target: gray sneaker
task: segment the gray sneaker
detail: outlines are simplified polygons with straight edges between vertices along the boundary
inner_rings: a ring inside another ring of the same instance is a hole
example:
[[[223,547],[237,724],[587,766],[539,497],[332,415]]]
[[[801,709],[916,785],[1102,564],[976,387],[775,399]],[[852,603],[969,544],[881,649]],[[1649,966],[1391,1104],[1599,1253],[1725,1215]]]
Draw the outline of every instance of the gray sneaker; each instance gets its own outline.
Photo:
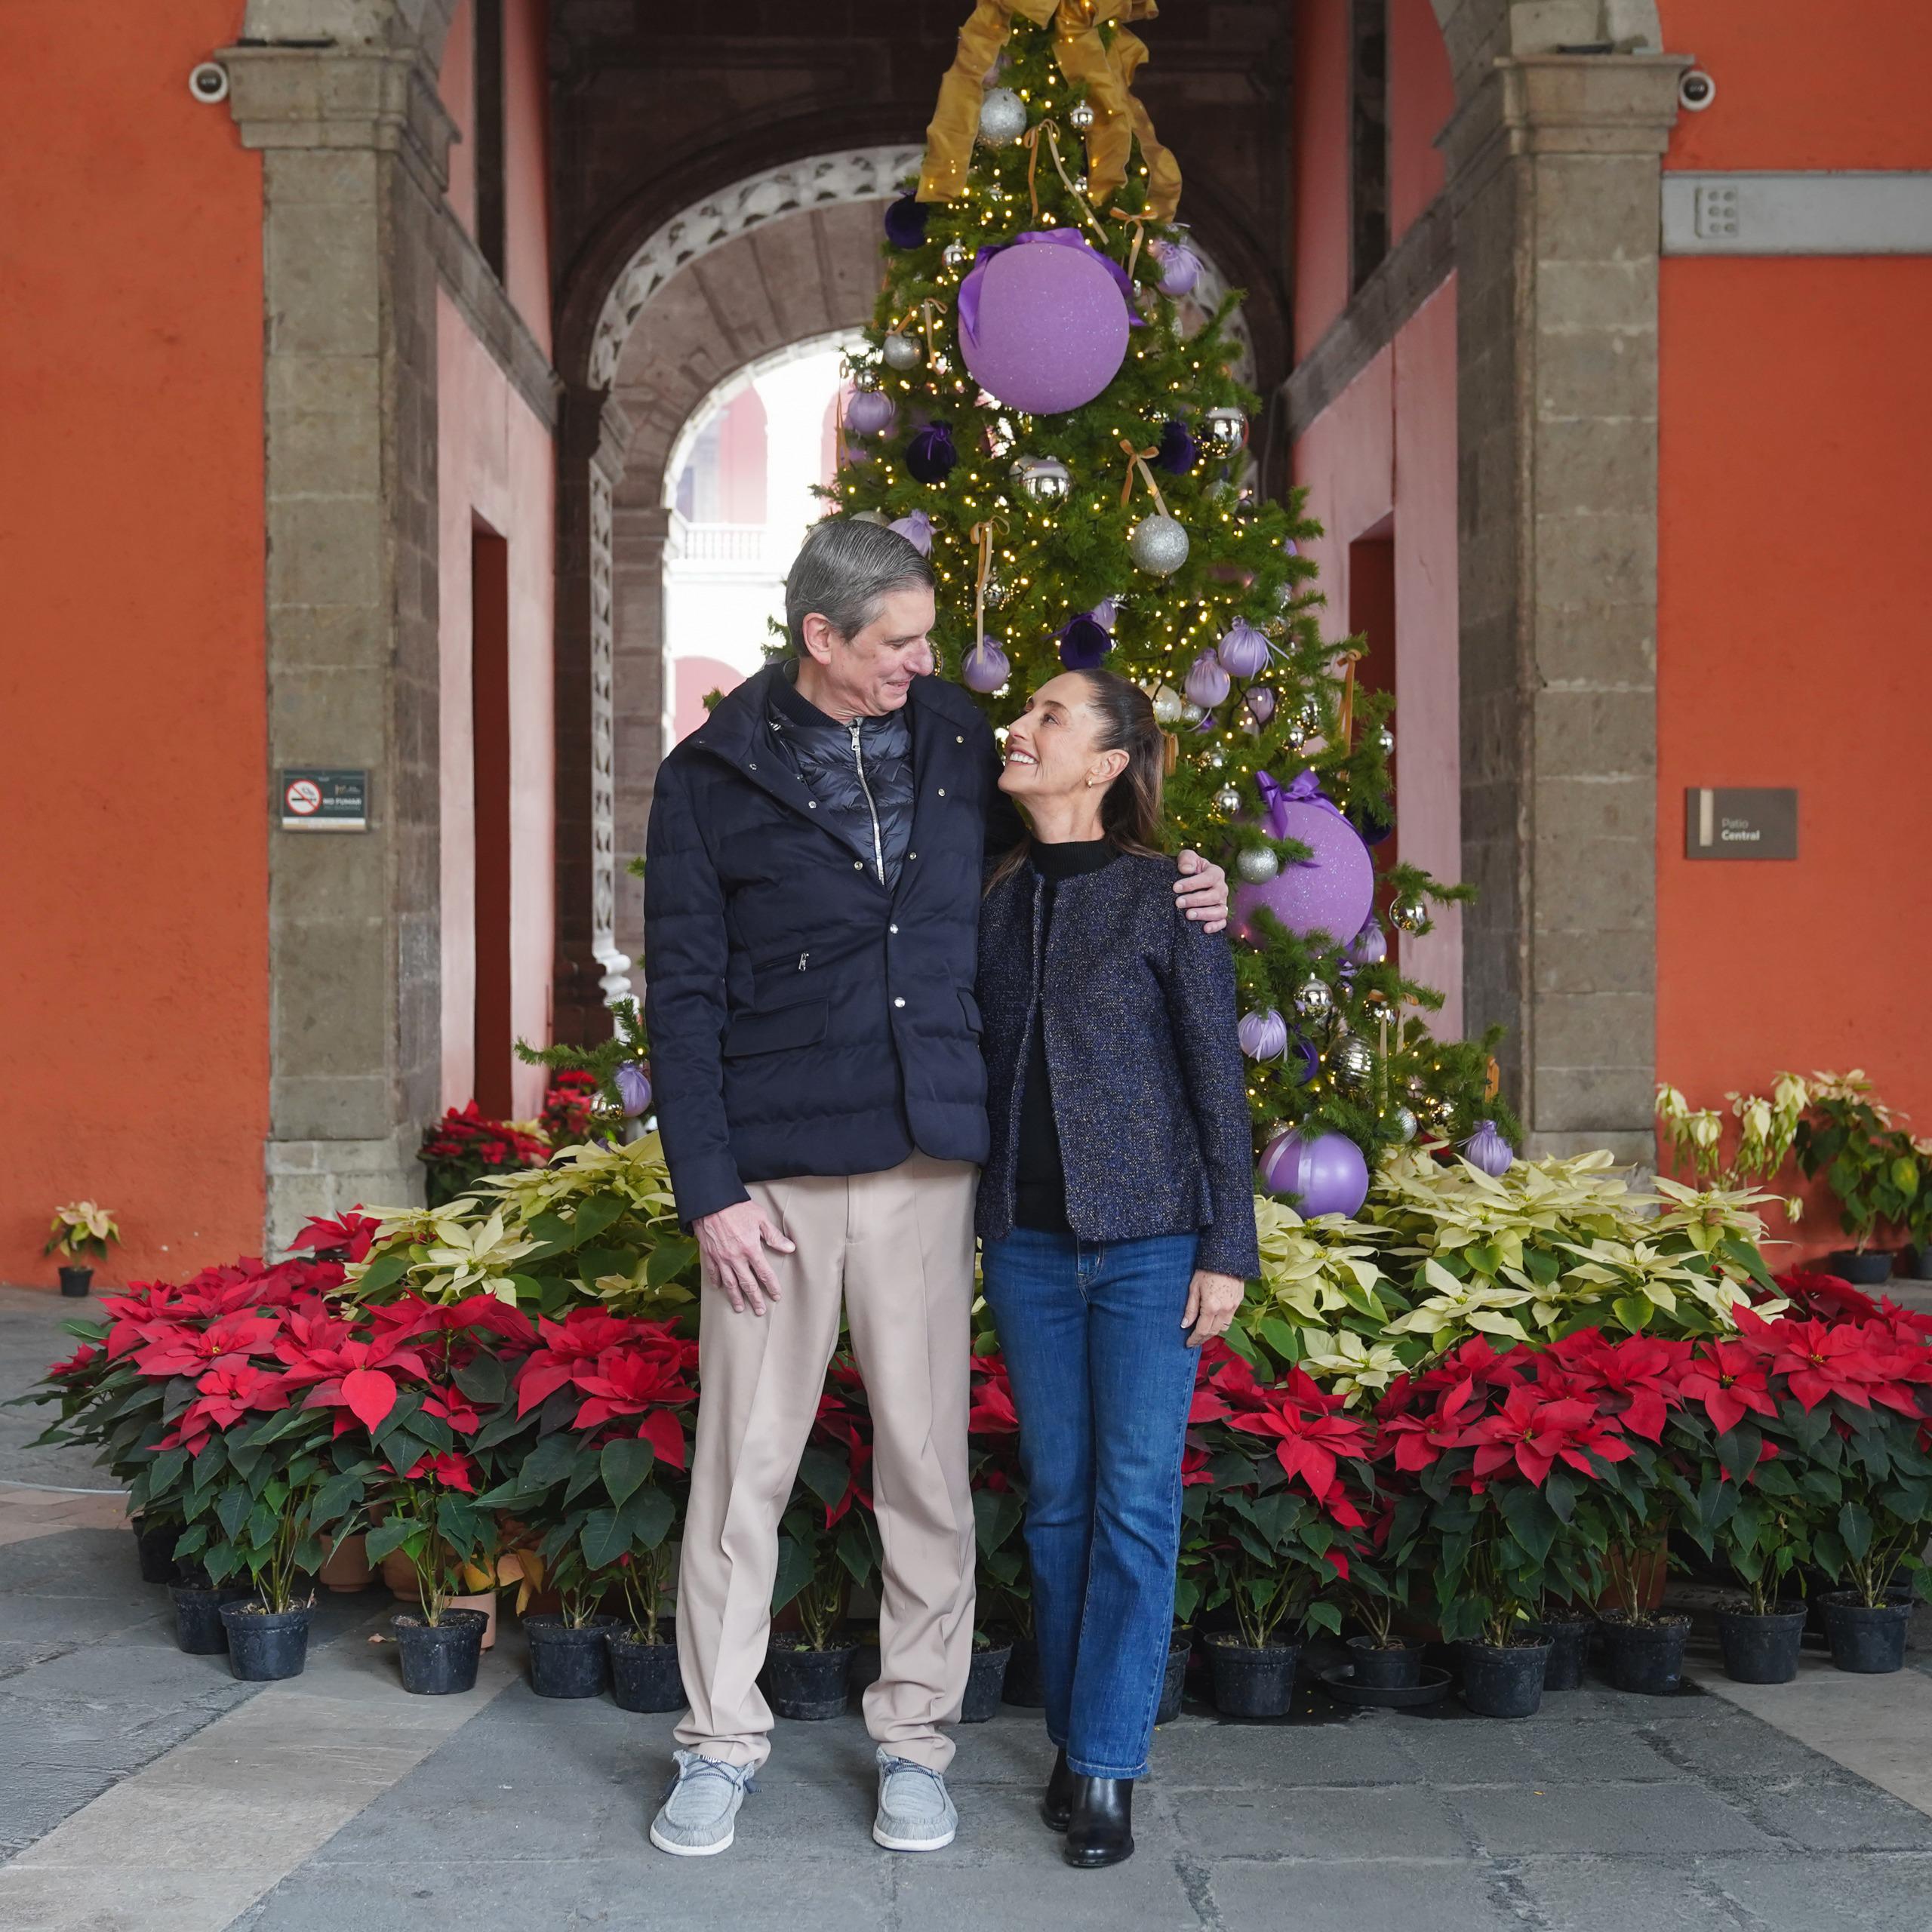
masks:
[[[678,1772],[649,1830],[650,1841],[659,1850],[677,1856],[705,1857],[723,1852],[734,1843],[735,1818],[747,1792],[755,1789],[751,1767],[733,1765],[682,1749],[675,1754]]]
[[[881,1746],[877,1752],[879,1780],[878,1804],[872,1833],[876,1843],[888,1849],[903,1851],[935,1850],[951,1844],[956,1834],[958,1814],[948,1793],[943,1775],[921,1764],[894,1756]]]

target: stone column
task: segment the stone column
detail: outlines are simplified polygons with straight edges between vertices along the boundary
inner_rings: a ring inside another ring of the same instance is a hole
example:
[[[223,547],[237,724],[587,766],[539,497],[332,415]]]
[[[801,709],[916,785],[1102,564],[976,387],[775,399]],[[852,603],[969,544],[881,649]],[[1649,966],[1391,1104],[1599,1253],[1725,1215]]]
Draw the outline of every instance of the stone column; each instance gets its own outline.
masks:
[[[1444,136],[1454,226],[1459,329],[1460,686],[1463,875],[1481,891],[1464,918],[1466,1026],[1504,1023],[1503,1089],[1523,1116],[1533,1152],[1565,1154],[1607,1146],[1625,1161],[1650,1162],[1654,1054],[1657,337],[1660,158],[1675,115],[1681,57],[1552,54],[1497,58],[1471,85]]]
[[[438,1106],[440,1044],[435,264],[431,237],[452,129],[429,74],[409,51],[315,45],[238,45],[221,53],[243,144],[264,155],[269,783],[286,765],[365,768],[370,774],[370,829],[358,835],[285,831],[270,817],[271,1127],[266,1151],[268,1243],[278,1253],[311,1214],[420,1198],[417,1137]]]
[[[675,509],[659,502],[632,503],[635,488],[621,489],[614,509],[613,537],[614,749],[614,767],[617,877],[616,943],[618,949],[641,965],[643,955],[642,886],[625,868],[643,852],[656,772],[668,745],[666,728],[668,695],[664,646],[666,615],[666,565],[675,550],[682,520]]]

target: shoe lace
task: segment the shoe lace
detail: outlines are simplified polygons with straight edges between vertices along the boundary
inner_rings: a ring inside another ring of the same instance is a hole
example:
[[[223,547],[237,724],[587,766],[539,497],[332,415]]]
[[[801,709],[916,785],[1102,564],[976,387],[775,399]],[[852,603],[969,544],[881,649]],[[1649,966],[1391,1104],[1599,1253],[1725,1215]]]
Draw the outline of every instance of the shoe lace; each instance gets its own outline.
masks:
[[[709,1775],[719,1777],[731,1786],[749,1795],[757,1789],[752,1767],[734,1765],[694,1752],[679,1752],[675,1755],[676,1768],[663,1795],[666,1801],[685,1785]]]

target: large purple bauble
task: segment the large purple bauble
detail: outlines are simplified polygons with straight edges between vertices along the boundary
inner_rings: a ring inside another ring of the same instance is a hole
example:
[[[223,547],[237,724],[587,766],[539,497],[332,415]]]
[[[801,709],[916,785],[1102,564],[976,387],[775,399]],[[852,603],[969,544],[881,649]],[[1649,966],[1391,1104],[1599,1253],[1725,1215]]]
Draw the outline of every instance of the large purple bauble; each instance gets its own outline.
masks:
[[[1076,409],[1103,393],[1121,369],[1128,343],[1130,313],[1115,276],[1092,248],[1023,239],[979,264],[966,278],[978,283],[975,308],[962,285],[958,305],[958,336],[965,367],[981,386],[1009,408],[1051,415]]]
[[[1333,1214],[1351,1218],[1362,1208],[1369,1188],[1369,1172],[1364,1157],[1358,1145],[1343,1134],[1329,1131],[1306,1138],[1297,1130],[1278,1135],[1263,1152],[1260,1174],[1264,1188],[1272,1194],[1297,1195],[1297,1210],[1305,1219]]]
[[[1342,943],[1352,940],[1367,919],[1374,903],[1374,863],[1360,834],[1339,814],[1318,801],[1284,800],[1278,808],[1283,820],[1278,835],[1303,842],[1315,856],[1308,862],[1284,863],[1275,878],[1261,884],[1242,884],[1235,891],[1233,909],[1238,931],[1251,940],[1257,937],[1251,924],[1254,912],[1264,907],[1298,936],[1321,930]]]

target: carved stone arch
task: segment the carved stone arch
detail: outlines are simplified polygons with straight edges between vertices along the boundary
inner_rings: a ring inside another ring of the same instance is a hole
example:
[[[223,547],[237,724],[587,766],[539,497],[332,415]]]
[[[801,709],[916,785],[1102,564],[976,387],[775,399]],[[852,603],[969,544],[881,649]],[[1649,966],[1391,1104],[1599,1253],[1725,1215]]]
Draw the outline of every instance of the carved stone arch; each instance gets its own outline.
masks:
[[[1655,54],[1664,46],[1656,0],[1431,0],[1449,53],[1458,100],[1467,100],[1497,59],[1595,47],[1627,54]]]

